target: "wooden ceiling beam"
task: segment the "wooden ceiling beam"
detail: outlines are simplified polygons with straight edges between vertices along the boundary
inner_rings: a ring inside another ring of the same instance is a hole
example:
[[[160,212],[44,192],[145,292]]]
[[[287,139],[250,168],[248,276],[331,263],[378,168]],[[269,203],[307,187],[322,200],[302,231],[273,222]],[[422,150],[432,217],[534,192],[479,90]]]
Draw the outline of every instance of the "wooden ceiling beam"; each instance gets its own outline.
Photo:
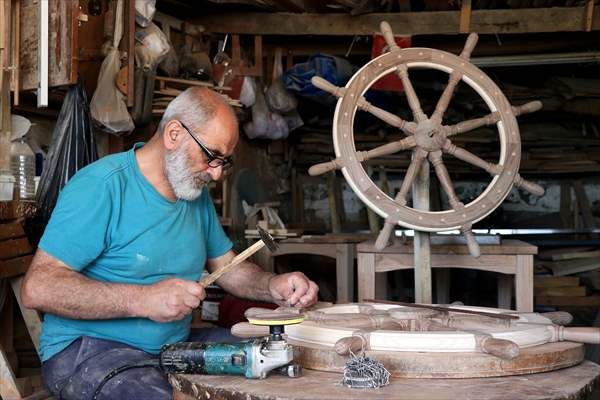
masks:
[[[208,32],[271,35],[369,35],[379,31],[379,23],[384,20],[388,21],[396,34],[412,35],[425,34],[460,34],[460,11],[376,13],[355,16],[344,14],[246,13],[211,14],[193,19],[194,23],[204,25]],[[554,7],[552,8],[477,10],[471,11],[470,31],[482,34],[494,34],[583,31],[587,28],[600,31],[600,10],[595,8],[591,19],[587,14],[586,7]],[[589,28],[589,20],[594,21]]]

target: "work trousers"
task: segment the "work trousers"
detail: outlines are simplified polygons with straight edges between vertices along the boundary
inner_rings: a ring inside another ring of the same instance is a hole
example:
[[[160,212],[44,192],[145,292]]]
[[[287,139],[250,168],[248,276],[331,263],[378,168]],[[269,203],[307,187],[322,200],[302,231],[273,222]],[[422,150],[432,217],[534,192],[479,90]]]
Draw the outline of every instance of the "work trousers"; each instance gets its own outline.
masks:
[[[97,387],[110,372],[120,367],[141,362],[158,357],[134,347],[119,342],[100,339],[84,336],[77,339],[67,347],[42,364],[42,377],[44,385],[57,399],[72,400],[91,400]],[[163,400],[172,399],[172,389],[165,374],[154,367],[143,367],[125,370],[107,381],[98,395],[97,400],[119,399],[128,400],[142,399],[147,400]],[[241,340],[230,334],[229,330],[221,328],[192,329],[188,341],[199,342],[235,342]]]

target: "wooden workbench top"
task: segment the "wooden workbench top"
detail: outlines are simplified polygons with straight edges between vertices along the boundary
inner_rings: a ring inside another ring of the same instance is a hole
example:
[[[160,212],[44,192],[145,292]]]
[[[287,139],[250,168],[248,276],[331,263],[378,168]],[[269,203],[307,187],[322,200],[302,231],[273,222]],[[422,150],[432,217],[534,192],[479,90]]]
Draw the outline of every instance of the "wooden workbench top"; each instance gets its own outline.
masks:
[[[265,380],[254,380],[236,376],[172,375],[170,380],[174,390],[175,400],[216,399],[247,400],[318,399],[323,400],[342,399],[346,400],[395,399],[429,400],[454,399],[505,400],[509,399],[532,400],[576,400],[591,399],[590,391],[600,389],[600,366],[587,360],[578,365],[570,368],[545,373],[494,378],[456,379],[392,379],[388,386],[378,389],[352,389],[340,386],[341,374],[303,370],[303,376],[294,379],[278,375],[271,375]]]
[[[481,255],[496,255],[537,254],[537,247],[528,243],[518,240],[510,239],[502,240],[501,244],[485,245],[480,245]],[[360,253],[379,253],[402,254],[413,254],[413,242],[404,243],[398,241],[382,250],[376,250],[374,246],[374,239],[357,244],[357,251]],[[467,246],[462,244],[440,245],[431,244],[431,254],[469,254]]]

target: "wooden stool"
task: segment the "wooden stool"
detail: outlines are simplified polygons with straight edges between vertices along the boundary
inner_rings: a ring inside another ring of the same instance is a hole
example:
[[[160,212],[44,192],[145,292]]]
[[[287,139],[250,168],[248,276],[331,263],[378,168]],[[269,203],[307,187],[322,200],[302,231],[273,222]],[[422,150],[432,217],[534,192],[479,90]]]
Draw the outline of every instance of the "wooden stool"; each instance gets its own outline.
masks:
[[[372,238],[372,235],[366,234],[326,234],[328,235],[303,236],[299,238],[292,238],[283,240],[278,242],[279,248],[275,253],[271,253],[268,249],[263,249],[259,252],[257,257],[259,265],[269,271],[274,271],[274,257],[289,254],[310,254],[328,257],[336,259],[336,269],[337,303],[345,303],[352,302],[354,298],[354,281],[355,277],[354,268],[354,260],[356,257],[356,244],[363,241],[368,238]]]
[[[537,253],[537,247],[518,240],[504,240],[498,245],[481,245],[481,256],[477,258],[472,257],[469,253],[466,245],[431,245],[431,262],[432,268],[462,268],[496,272],[500,273],[498,281],[498,307],[510,309],[513,279],[516,290],[516,307],[518,311],[529,312],[533,311],[533,255]],[[396,243],[380,251],[375,250],[374,241],[367,241],[357,245],[358,261],[358,301],[375,298],[386,299],[386,279],[385,272],[414,268],[413,249],[413,244]],[[447,272],[438,275],[438,303],[448,303],[448,276]]]

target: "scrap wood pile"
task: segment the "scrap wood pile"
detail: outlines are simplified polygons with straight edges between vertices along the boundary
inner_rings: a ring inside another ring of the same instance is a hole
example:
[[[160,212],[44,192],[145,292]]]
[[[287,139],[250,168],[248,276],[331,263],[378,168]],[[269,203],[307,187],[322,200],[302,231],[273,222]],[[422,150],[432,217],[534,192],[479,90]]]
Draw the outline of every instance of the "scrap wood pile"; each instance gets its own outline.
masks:
[[[534,281],[535,301],[536,305],[541,305],[561,307],[600,307],[600,248],[586,247],[559,248],[540,252],[536,264],[536,275]]]
[[[152,113],[156,116],[161,116],[164,112],[167,106],[176,96],[189,87],[196,86],[206,87],[216,91],[232,106],[237,107],[241,107],[242,105],[239,100],[233,99],[227,93],[231,91],[231,88],[226,86],[217,86],[207,81],[191,80],[157,76],[155,81],[157,82],[152,103]]]

